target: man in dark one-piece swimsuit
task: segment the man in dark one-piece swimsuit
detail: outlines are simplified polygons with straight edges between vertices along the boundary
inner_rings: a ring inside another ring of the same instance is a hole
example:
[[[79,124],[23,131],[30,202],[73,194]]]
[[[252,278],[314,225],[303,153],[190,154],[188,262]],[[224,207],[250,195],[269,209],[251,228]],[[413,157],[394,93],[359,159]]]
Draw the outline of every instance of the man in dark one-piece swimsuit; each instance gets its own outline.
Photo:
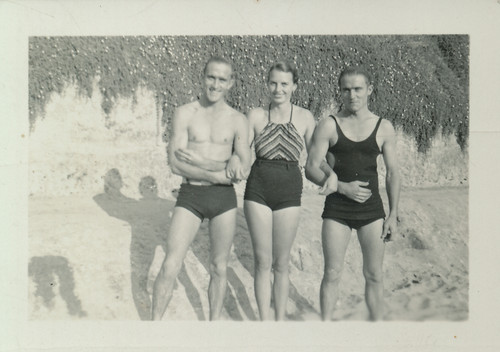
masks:
[[[385,244],[396,234],[400,185],[400,179],[397,166],[396,141],[394,128],[390,122],[375,115],[368,108],[368,98],[373,90],[369,74],[360,67],[352,67],[344,70],[340,75],[339,80],[342,102],[342,107],[338,114],[323,119],[316,128],[306,166],[306,174],[307,178],[322,187],[320,193],[327,196],[323,213],[322,240],[325,259],[324,275],[320,290],[320,301],[323,320],[331,320],[338,297],[338,289],[344,262],[344,258],[352,230],[356,229],[363,256],[363,273],[366,281],[365,295],[370,321],[383,319],[383,260]],[[378,186],[377,158],[381,153],[386,167],[386,187],[389,203],[389,214],[385,214]],[[333,170],[326,170],[320,166],[325,157],[329,160]]]

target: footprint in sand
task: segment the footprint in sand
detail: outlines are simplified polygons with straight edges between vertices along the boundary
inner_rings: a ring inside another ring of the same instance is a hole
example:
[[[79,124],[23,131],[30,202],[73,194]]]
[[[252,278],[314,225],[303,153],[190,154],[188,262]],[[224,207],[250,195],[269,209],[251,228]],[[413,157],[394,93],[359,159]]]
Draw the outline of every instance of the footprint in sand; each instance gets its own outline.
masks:
[[[407,229],[406,233],[402,235],[407,240],[410,247],[414,249],[421,250],[429,249],[429,245],[417,234],[416,230],[412,229]]]

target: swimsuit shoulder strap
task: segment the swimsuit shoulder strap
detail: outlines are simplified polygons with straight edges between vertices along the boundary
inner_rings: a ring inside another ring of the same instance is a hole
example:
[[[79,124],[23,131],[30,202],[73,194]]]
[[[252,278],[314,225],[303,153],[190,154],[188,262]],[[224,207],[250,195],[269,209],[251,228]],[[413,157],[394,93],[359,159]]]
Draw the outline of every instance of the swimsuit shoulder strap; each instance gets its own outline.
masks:
[[[289,122],[292,122],[293,110],[293,104],[291,104],[291,109]],[[271,104],[269,104],[268,111],[268,122],[271,122],[270,117]]]
[[[382,119],[380,116],[376,124],[375,128],[373,132],[373,135],[377,135],[376,134],[381,123]]]
[[[342,129],[341,129],[339,124],[335,116],[334,115],[330,115],[328,116],[332,117],[335,122],[336,126],[337,134],[339,134],[339,133],[343,135],[344,135]]]

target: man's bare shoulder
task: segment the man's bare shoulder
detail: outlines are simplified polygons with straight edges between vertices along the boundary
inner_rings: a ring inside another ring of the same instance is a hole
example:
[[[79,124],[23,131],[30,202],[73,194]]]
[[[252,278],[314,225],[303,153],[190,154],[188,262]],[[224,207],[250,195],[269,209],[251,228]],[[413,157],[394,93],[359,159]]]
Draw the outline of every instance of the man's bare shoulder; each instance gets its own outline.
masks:
[[[384,145],[386,141],[393,141],[396,137],[396,133],[394,128],[392,124],[389,120],[385,119],[382,118],[381,121],[378,132],[377,133],[377,138],[381,138],[381,139],[384,143]]]
[[[336,131],[336,125],[334,120],[331,116],[333,115],[329,115],[319,120],[317,129],[323,129]]]
[[[394,133],[395,131],[392,123],[387,119],[382,118],[381,121],[379,129],[387,133]]]
[[[229,106],[228,107],[228,114],[232,119],[241,120],[243,119],[244,120],[246,119],[244,114],[237,110]]]
[[[325,117],[320,119],[316,125],[314,131],[313,136],[313,140],[319,141],[322,140],[327,140],[331,141],[331,140],[336,138],[337,133],[336,129],[336,125],[331,117]]]
[[[176,111],[176,115],[181,116],[191,115],[195,113],[200,109],[200,105],[198,101],[195,101],[188,103],[176,108],[175,113]]]

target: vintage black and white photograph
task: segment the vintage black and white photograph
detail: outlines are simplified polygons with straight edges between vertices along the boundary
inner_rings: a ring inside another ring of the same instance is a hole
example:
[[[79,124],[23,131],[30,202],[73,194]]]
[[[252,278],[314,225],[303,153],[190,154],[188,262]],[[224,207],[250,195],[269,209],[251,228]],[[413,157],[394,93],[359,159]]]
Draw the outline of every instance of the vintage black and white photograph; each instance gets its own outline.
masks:
[[[190,320],[452,320],[468,319],[468,207],[469,37],[465,35],[281,35],[263,36],[139,36],[29,37],[29,98],[30,120],[29,181],[29,319]]]
[[[0,350],[91,350],[268,351],[379,350],[390,351],[495,350],[494,332],[497,328],[499,278],[495,251],[499,233],[494,224],[498,211],[498,132],[496,88],[497,69],[499,1],[483,0],[475,7],[464,0],[355,2],[257,0],[176,2],[172,1],[11,1],[0,2],[0,45],[6,49],[0,60],[5,79],[1,85],[2,143],[2,218],[6,252],[2,257],[5,276],[1,283],[6,336]]]

